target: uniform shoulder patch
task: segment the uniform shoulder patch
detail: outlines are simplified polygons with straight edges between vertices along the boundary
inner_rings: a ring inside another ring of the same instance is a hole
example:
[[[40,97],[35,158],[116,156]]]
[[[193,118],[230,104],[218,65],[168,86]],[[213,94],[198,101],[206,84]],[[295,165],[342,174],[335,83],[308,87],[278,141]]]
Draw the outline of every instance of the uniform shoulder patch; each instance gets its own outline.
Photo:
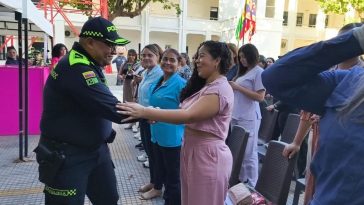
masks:
[[[74,50],[71,50],[69,56],[69,62],[71,66],[75,64],[79,64],[90,65],[90,62],[86,56]]]
[[[92,71],[86,71],[88,72],[83,72],[82,74],[85,79],[87,79],[91,78],[96,77],[96,74]]]

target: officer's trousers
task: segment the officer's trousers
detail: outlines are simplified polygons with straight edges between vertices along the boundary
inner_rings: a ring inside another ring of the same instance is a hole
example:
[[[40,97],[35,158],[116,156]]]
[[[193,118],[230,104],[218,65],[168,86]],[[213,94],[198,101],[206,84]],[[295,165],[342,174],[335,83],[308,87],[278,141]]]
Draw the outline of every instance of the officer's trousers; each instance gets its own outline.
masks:
[[[90,199],[93,205],[116,205],[119,198],[117,191],[114,167],[107,144],[105,142],[101,147],[94,151],[78,151],[66,153],[66,159],[58,173],[54,181],[50,184],[45,185],[44,194],[45,192],[45,205],[84,205],[85,194]]]

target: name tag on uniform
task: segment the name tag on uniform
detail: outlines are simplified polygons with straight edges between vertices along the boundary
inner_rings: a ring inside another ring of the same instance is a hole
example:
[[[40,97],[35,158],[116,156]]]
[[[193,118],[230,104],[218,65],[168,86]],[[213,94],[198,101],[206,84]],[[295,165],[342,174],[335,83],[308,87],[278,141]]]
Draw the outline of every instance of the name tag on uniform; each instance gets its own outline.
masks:
[[[86,71],[88,72],[83,72],[82,74],[85,79],[88,79],[96,77],[96,74],[92,71]]]
[[[86,82],[88,86],[89,86],[99,83],[98,79],[95,77],[87,79],[86,78]]]

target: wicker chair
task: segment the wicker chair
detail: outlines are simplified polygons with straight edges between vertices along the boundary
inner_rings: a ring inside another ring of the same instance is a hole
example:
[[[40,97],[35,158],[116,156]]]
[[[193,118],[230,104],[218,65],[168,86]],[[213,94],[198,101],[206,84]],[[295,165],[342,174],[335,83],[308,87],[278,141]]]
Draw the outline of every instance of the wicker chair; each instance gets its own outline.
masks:
[[[255,189],[257,191],[261,194],[268,200],[273,203],[279,205],[285,205],[287,200],[288,195],[293,172],[296,162],[297,157],[290,159],[287,158],[282,155],[282,152],[285,147],[286,143],[279,141],[270,141],[268,148],[262,168]]]
[[[304,192],[306,184],[305,178],[300,178],[296,180],[296,184],[295,189],[294,196],[293,200],[292,205],[298,205],[299,199],[300,194]]]
[[[268,142],[272,139],[275,125],[277,120],[278,115],[278,111],[277,110],[269,111],[265,109],[263,109],[262,112],[262,118],[261,123],[258,134],[259,138],[258,141],[258,145],[262,145]]]
[[[287,119],[283,132],[281,136],[280,141],[287,143],[292,143],[298,128],[300,120],[300,115],[291,113],[291,114],[288,115]],[[267,151],[267,147],[265,146],[258,146],[258,155],[261,161],[263,160],[265,156]]]
[[[229,136],[229,140],[227,144],[230,149],[232,153],[233,159],[233,165],[231,174],[229,182],[229,187],[231,187],[239,183],[239,175],[242,163],[244,156],[247,143],[249,135],[249,133],[245,131],[246,130],[242,127],[236,125],[234,126],[233,126],[232,130]]]
[[[292,143],[298,128],[300,120],[300,115],[291,113],[291,114],[288,115],[285,126],[282,133],[280,141],[288,143]]]

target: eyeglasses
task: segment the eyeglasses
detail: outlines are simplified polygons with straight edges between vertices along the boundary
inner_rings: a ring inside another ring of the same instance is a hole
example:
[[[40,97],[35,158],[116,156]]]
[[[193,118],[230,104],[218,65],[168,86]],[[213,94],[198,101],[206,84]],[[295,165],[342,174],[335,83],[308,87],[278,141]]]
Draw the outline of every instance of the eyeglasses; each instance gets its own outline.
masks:
[[[111,51],[116,51],[116,45],[106,40],[97,38],[92,38],[95,40],[103,43],[109,47],[111,49],[113,50]]]

